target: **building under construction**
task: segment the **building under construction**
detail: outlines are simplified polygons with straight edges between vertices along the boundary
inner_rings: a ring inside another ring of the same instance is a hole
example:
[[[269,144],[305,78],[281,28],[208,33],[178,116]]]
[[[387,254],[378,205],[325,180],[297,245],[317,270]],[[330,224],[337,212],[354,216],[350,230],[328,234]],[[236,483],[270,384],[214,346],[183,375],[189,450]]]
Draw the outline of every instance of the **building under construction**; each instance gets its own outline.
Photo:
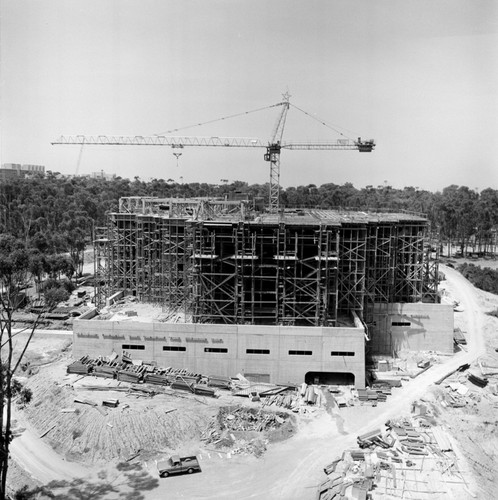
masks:
[[[121,199],[119,212],[110,214],[107,227],[95,231],[96,307],[103,308],[115,294],[123,292],[134,296],[141,301],[158,303],[169,316],[171,326],[150,327],[159,334],[164,348],[144,347],[151,357],[174,355],[178,363],[178,354],[196,368],[231,375],[230,370],[242,371],[258,380],[289,381],[292,377],[315,380],[356,381],[357,387],[364,384],[365,351],[391,354],[403,348],[451,351],[452,308],[437,303],[437,262],[427,243],[428,221],[424,216],[407,213],[382,213],[312,209],[289,209],[273,214],[258,212],[248,200],[166,199],[135,197]],[[133,346],[129,338],[109,333],[107,349]],[[90,346],[89,325],[79,320],[81,349]],[[209,346],[189,357],[186,347],[202,340]],[[142,339],[144,346],[156,337],[149,335]],[[170,344],[175,337],[177,348]]]

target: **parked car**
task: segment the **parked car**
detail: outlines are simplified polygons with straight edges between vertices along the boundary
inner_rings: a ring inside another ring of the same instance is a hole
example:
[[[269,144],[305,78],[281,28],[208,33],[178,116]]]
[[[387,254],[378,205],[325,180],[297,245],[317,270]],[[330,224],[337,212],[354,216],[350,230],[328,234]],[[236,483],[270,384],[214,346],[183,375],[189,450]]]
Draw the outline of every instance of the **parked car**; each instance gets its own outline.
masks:
[[[179,455],[173,455],[168,459],[157,463],[157,467],[159,475],[161,478],[170,476],[171,475],[197,472],[201,472],[201,468],[198,461],[196,456],[182,457],[177,456]]]

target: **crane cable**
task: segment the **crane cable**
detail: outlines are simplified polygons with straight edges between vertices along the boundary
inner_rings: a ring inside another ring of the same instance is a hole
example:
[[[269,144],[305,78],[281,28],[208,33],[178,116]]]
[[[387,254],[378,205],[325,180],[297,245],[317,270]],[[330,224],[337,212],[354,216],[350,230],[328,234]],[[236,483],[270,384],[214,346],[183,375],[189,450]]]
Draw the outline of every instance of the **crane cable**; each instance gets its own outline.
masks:
[[[190,128],[201,126],[237,117],[241,116],[246,115],[260,111],[270,109],[285,104],[282,102],[275,104],[261,108],[232,115],[223,117],[208,121],[187,126],[166,131],[162,133],[156,134],[152,134],[156,136],[161,136],[165,134],[169,134],[173,133]]]
[[[291,103],[289,103],[290,105],[291,106],[311,118],[328,128],[335,131],[335,132],[344,137],[350,140],[354,140],[332,126],[323,121],[322,119],[318,118],[303,110]],[[351,131],[349,131],[353,133],[355,132]]]

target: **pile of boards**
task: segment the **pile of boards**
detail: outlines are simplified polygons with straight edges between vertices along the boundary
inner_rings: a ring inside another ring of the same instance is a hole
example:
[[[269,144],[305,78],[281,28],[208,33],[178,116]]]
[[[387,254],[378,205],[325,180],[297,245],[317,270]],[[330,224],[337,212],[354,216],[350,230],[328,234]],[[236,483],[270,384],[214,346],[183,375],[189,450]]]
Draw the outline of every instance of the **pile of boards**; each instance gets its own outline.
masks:
[[[81,359],[74,362],[67,367],[67,373],[70,374],[75,374],[86,375],[90,372],[91,366],[89,363],[85,362],[85,358],[88,358],[86,357],[81,358]]]
[[[347,450],[323,468],[328,478],[319,485],[317,499],[322,500],[330,500],[344,498],[363,499],[377,497],[375,492],[379,491],[381,483],[389,486],[390,497],[403,497],[407,487],[405,471],[414,466],[417,459],[420,469],[423,463],[422,457],[430,457],[440,462],[443,471],[456,466],[456,458],[446,457],[443,453],[452,451],[452,447],[448,438],[442,428],[433,425],[428,417],[419,415],[412,418],[394,419],[386,423],[384,429],[377,429],[357,437],[360,448]],[[422,488],[422,483],[429,485],[429,482],[419,481]],[[430,494],[428,490],[419,493]],[[405,478],[400,481],[400,476]]]
[[[387,386],[374,386],[370,389],[357,389],[357,392],[359,401],[364,403],[367,402],[372,404],[372,406],[376,406],[377,402],[385,402],[390,394],[391,396],[391,388]]]
[[[91,375],[103,378],[115,379],[119,381],[135,384],[144,383],[165,386],[169,386],[174,389],[185,390],[194,394],[212,397],[217,396],[214,387],[230,389],[230,379],[217,376],[204,377],[200,374],[190,372],[185,369],[163,368],[131,359],[128,354],[124,353],[120,360],[118,354],[114,353],[107,357],[92,358],[85,356],[67,366],[67,374]]]

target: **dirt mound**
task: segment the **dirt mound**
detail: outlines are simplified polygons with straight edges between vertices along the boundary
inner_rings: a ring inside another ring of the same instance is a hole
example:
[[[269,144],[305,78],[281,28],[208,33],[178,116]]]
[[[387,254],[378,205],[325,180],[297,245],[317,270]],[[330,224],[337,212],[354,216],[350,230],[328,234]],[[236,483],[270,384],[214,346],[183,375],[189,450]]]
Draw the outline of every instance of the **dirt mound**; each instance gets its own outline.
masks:
[[[95,391],[78,389],[69,384],[60,384],[55,380],[64,380],[64,364],[41,368],[39,372],[28,380],[27,384],[33,393],[33,400],[25,409],[24,414],[35,429],[59,453],[63,454],[66,459],[88,463],[98,463],[125,460],[145,449],[148,455],[158,452],[173,453],[187,441],[198,441],[207,420],[216,414],[217,408],[164,394],[148,395],[138,395],[134,392],[103,390]],[[115,408],[104,408],[101,403],[108,398],[119,398],[120,404]],[[89,404],[77,403],[75,399],[88,402]]]

